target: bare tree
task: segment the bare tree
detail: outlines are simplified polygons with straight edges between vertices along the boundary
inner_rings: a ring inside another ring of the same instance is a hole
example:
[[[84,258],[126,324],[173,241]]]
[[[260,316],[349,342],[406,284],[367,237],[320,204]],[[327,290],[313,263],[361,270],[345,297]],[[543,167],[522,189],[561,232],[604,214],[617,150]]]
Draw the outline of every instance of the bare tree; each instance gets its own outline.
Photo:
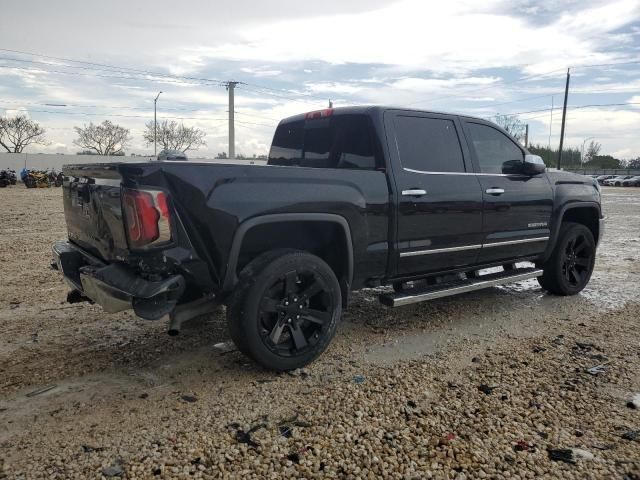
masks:
[[[601,144],[592,140],[589,144],[586,151],[585,155],[585,159],[586,161],[590,161],[594,159],[600,152],[601,148]]]
[[[195,127],[187,127],[174,121],[169,121],[165,120],[158,123],[156,136],[154,137],[154,122],[150,122],[146,123],[146,130],[144,134],[144,139],[148,145],[154,145],[154,139],[166,150],[176,150],[184,152],[191,149],[195,150],[201,146],[206,145],[205,139],[206,133]]]
[[[8,153],[20,153],[30,144],[48,145],[49,143],[45,137],[45,129],[36,122],[30,119],[25,114],[20,114],[14,117],[0,118],[0,145],[5,148]]]
[[[520,120],[517,116],[513,115],[497,115],[495,118],[495,123],[501,127],[511,135],[518,141],[521,142],[524,138],[526,127],[525,123]]]
[[[125,146],[130,142],[129,130],[107,120],[101,124],[95,125],[91,122],[88,126],[78,127],[74,127],[79,137],[72,143],[84,149],[93,151],[99,155],[123,155]]]

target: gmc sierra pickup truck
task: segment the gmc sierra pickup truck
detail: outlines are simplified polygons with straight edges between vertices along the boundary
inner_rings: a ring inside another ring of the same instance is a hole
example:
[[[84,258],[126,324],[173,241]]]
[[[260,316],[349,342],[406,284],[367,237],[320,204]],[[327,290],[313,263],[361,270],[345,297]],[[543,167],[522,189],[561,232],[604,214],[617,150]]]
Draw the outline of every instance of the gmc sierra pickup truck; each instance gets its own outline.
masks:
[[[589,177],[563,172],[547,172],[541,158],[530,154],[506,132],[486,120],[458,115],[381,107],[348,107],[311,112],[282,120],[275,131],[267,165],[244,165],[186,162],[113,163],[64,166],[63,200],[69,239],[53,245],[55,264],[72,287],[68,301],[89,300],[101,305],[107,313],[130,309],[143,319],[168,321],[170,333],[178,333],[181,322],[226,304],[229,335],[242,352],[270,370],[290,370],[309,363],[324,351],[332,338],[351,290],[389,285],[380,296],[382,304],[393,307],[536,277],[544,290],[560,296],[580,293],[592,275],[597,244],[604,231],[599,184]]]

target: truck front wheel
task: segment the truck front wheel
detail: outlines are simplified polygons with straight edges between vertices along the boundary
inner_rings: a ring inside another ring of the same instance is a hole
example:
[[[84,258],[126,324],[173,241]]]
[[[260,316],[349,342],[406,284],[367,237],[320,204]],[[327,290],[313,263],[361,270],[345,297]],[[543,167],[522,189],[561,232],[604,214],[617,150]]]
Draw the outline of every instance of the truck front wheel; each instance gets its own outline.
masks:
[[[305,252],[293,250],[278,250],[265,253],[251,262],[243,269],[237,286],[230,299],[227,317],[229,333],[239,350],[266,368],[278,371],[289,371],[303,366],[314,360],[325,350],[335,333],[341,314],[341,292],[339,283],[332,269],[319,257]]]
[[[573,222],[566,222],[561,225],[556,245],[549,259],[543,266],[543,275],[537,279],[542,288],[554,294],[564,296],[577,294],[588,284],[595,264],[596,245],[591,231],[584,225]]]

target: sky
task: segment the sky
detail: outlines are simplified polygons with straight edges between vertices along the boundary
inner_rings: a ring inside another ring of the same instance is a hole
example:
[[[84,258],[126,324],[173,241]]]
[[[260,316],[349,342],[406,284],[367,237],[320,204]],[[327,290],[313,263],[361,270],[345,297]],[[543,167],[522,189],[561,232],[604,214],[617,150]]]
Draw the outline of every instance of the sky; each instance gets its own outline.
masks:
[[[171,119],[205,130],[207,145],[189,156],[212,157],[228,149],[226,80],[240,81],[236,91],[236,152],[249,156],[266,154],[277,122],[286,116],[327,107],[329,100],[336,106],[379,104],[461,113],[487,118],[515,113],[530,126],[530,143],[558,147],[566,69],[571,68],[565,146],[580,148],[592,139],[602,144],[602,153],[622,158],[640,157],[640,0],[473,0],[426,1],[422,0],[326,0],[317,3],[304,0],[237,0],[233,2],[149,0],[96,2],[81,0],[3,0],[0,34],[0,116],[25,113],[45,127],[50,145],[28,147],[31,152],[76,153],[74,127],[109,120],[130,129],[132,140],[126,153],[149,154],[154,150],[142,138],[145,123],[153,120],[153,101],[159,90],[158,119]]]

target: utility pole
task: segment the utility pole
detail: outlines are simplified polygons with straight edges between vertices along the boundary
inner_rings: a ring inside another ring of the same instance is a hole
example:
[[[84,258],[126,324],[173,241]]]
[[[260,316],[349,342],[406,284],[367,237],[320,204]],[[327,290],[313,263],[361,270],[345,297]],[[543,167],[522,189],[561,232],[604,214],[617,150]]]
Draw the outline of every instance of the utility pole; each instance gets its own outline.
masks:
[[[228,121],[229,147],[228,145],[229,152],[228,159],[235,159],[235,139],[234,116],[234,90],[236,85],[241,82],[231,81],[226,82],[226,87],[229,93],[228,108]]]
[[[551,141],[552,127],[553,119],[554,101],[554,97],[552,94],[551,99],[551,104],[550,117],[549,136],[548,141],[548,145],[549,151],[551,148]]]
[[[164,92],[160,91],[157,95],[154,100],[154,156],[156,160],[157,158],[157,103],[159,96]]]
[[[333,108],[333,103],[331,99],[329,99],[328,107],[329,109]]]
[[[569,89],[570,77],[570,70],[568,67],[567,71],[566,84],[565,89],[563,110],[562,119],[560,139],[558,159],[557,165],[557,169],[560,170],[561,166],[564,135],[566,118],[566,114],[568,94]]]
[[[524,144],[525,148],[528,148],[529,136],[529,124],[526,124],[525,127],[525,133]]]

